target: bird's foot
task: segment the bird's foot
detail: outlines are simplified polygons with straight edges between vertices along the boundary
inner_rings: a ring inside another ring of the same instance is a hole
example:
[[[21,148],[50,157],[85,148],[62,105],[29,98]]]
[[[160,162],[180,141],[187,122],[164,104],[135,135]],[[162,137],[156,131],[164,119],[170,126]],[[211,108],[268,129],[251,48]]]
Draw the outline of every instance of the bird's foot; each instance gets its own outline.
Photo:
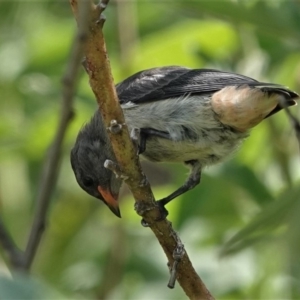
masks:
[[[143,216],[146,211],[149,211],[158,207],[160,214],[155,220],[155,222],[158,222],[166,219],[168,212],[166,208],[158,201],[156,201],[155,204],[155,206],[149,205],[144,202],[136,202],[135,205],[135,209],[140,216]],[[151,225],[147,222],[146,222],[144,218],[141,221],[142,226],[144,227],[148,227]]]
[[[151,128],[133,128],[131,131],[130,135],[133,142],[136,145],[137,151],[138,156],[146,151],[146,143],[148,138],[151,137],[157,137],[165,139],[172,140],[172,139],[169,133]]]

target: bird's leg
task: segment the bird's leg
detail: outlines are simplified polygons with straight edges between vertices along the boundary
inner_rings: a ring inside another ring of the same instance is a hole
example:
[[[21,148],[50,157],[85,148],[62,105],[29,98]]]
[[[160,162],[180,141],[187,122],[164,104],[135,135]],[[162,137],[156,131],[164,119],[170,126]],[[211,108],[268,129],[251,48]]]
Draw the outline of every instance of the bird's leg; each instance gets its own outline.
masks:
[[[180,187],[168,196],[162,199],[156,201],[161,213],[161,217],[158,221],[163,220],[167,217],[168,213],[167,209],[164,206],[177,197],[192,189],[200,183],[201,177],[201,164],[196,160],[191,160],[191,161],[184,162],[192,167],[191,172],[185,183]],[[145,227],[149,227],[149,224],[143,219],[142,218],[141,224]]]
[[[164,198],[157,201],[156,202],[161,212],[161,218],[156,221],[163,220],[168,216],[168,212],[165,206],[167,204],[175,198],[191,189],[192,189],[200,183],[201,175],[201,164],[196,160],[185,161],[186,164],[191,166],[191,172],[185,183],[171,194]],[[146,141],[150,136],[154,136],[170,140],[172,139],[169,133],[151,128],[140,128],[139,131],[140,142],[139,145],[139,150],[138,154],[143,153],[146,149]],[[137,137],[138,133],[138,129],[131,131],[131,135],[134,142],[136,144],[138,139]],[[142,226],[147,227],[150,225],[142,218]]]
[[[158,130],[151,128],[133,128],[131,131],[130,135],[132,140],[134,144],[138,149],[138,154],[142,154],[146,149],[146,143],[147,139],[151,136],[154,136],[166,139],[171,139],[171,136],[166,132]],[[160,218],[156,221],[164,220],[168,214],[168,212],[163,205],[159,205],[159,207],[161,214]],[[144,206],[139,204],[135,206],[136,211],[141,215],[142,215],[145,210]],[[141,224],[145,227],[149,227],[149,224],[143,219],[142,218]],[[149,211],[149,208],[145,209]],[[139,139],[139,144],[138,142]]]
[[[201,177],[201,164],[196,160],[192,160],[190,161],[184,162],[192,167],[191,172],[185,183],[180,187],[168,196],[164,198],[157,201],[157,204],[162,207],[163,207],[175,198],[192,189],[200,183]]]
[[[146,149],[146,142],[148,137],[154,136],[166,139],[171,140],[171,138],[170,134],[164,131],[157,130],[153,128],[140,128],[140,137],[139,150],[139,154],[142,154]]]

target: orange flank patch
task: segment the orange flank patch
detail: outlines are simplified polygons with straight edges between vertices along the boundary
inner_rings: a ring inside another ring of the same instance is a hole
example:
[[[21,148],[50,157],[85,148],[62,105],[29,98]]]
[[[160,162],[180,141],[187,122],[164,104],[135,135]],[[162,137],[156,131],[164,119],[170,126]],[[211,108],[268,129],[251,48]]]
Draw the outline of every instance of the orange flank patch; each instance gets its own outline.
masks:
[[[228,86],[213,94],[211,102],[212,102],[212,108],[221,123],[228,125],[242,132],[243,132],[259,124],[269,113],[275,109],[280,100],[281,95],[277,94],[269,95],[256,88],[251,88],[247,86],[243,86],[238,88],[234,86]]]

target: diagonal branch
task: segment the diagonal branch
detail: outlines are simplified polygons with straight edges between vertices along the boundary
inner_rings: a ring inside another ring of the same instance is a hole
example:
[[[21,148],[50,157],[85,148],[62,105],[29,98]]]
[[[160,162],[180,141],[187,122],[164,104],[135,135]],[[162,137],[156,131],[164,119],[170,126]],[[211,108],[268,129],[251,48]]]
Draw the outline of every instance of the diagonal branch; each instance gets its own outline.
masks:
[[[280,105],[285,111],[295,132],[296,138],[298,143],[299,151],[300,149],[300,123],[298,119],[292,114],[288,106],[285,101],[284,102],[282,98]]]
[[[24,261],[24,256],[22,251],[18,249],[9,233],[4,224],[1,217],[0,218],[0,244],[6,253],[10,264],[15,269],[20,269],[20,271],[23,267]]]
[[[285,109],[286,113],[288,116],[290,120],[292,126],[293,126],[297,140],[299,149],[300,151],[300,123],[298,119],[291,113],[289,108],[287,107],[283,108]]]
[[[74,40],[68,64],[63,79],[63,96],[62,109],[58,126],[55,136],[43,166],[37,199],[37,206],[29,238],[25,252],[23,252],[17,248],[12,238],[9,234],[0,217],[0,243],[7,255],[11,266],[14,270],[25,271],[29,270],[35,255],[45,229],[47,212],[49,207],[51,198],[55,185],[60,166],[61,153],[63,140],[68,126],[73,116],[73,97],[76,85],[76,81],[80,68],[80,64],[82,59],[83,49],[88,30],[87,26],[88,24],[87,18],[90,16],[90,7],[89,2],[81,1],[79,17],[79,27],[77,35]]]
[[[87,19],[90,14],[90,7],[89,3],[85,1],[81,1],[79,19],[79,28],[71,49],[70,57],[63,79],[63,93],[62,110],[61,112],[57,130],[43,167],[37,198],[37,207],[31,231],[25,252],[25,264],[24,268],[28,270],[30,267],[45,229],[47,212],[50,204],[51,196],[55,186],[60,165],[62,145],[65,134],[73,115],[73,97],[80,68],[82,57],[83,49],[88,30],[87,25],[88,24]]]
[[[116,120],[117,124],[122,124],[122,130],[116,134],[109,133],[113,149],[115,153],[119,166],[126,178],[125,181],[134,196],[136,203],[140,206],[148,207],[143,213],[143,217],[150,226],[168,258],[170,265],[174,263],[173,253],[179,242],[176,232],[173,230],[170,222],[166,220],[158,222],[154,221],[160,216],[160,212],[156,204],[150,186],[143,172],[134,146],[131,140],[127,129],[122,111],[120,107],[114,85],[102,30],[104,19],[101,14],[105,8],[108,0],[97,5],[91,3],[92,8],[89,26],[90,32],[85,47],[85,53],[86,57],[85,66],[88,73],[91,87],[96,97],[104,121],[107,128],[110,127],[111,121]],[[186,252],[184,252],[177,269],[177,279],[187,295],[191,299],[213,299],[213,298],[194,269],[190,261]],[[78,18],[77,0],[70,0],[71,5],[76,19]]]

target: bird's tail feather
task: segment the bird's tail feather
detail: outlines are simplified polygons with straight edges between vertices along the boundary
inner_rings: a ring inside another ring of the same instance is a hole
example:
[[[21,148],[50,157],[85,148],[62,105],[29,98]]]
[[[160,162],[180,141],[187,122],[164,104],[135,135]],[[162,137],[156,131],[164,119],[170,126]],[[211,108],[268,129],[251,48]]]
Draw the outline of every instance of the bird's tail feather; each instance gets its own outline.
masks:
[[[267,118],[272,115],[276,113],[285,107],[293,106],[297,104],[295,100],[299,99],[299,95],[295,92],[284,86],[276,84],[268,83],[255,83],[254,82],[253,87],[259,88],[262,91],[271,95],[272,94],[279,94],[283,96],[285,101],[284,102],[277,105],[273,111],[268,114],[265,118]]]
[[[284,86],[276,84],[268,83],[253,83],[248,85],[261,89],[263,92],[270,93],[277,93],[285,95],[290,99],[295,99],[299,98],[299,94],[298,94],[295,92]]]

